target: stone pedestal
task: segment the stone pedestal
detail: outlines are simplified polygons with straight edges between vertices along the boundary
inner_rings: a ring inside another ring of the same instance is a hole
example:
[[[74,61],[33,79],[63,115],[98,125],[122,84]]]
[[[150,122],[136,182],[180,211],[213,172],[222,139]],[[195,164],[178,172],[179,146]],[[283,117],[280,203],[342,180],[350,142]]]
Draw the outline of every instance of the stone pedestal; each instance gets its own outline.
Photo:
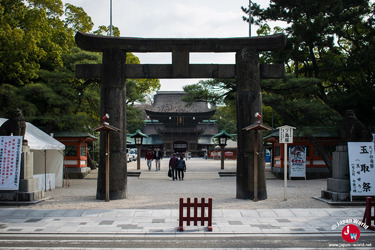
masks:
[[[75,167],[69,167],[71,168],[65,168],[64,171],[65,171],[64,174],[65,177],[67,175],[69,179],[84,179],[91,171],[92,170],[88,167],[83,167],[79,168]]]
[[[33,202],[44,198],[44,190],[38,190],[38,179],[33,177],[33,154],[30,150],[30,146],[23,145],[22,148],[21,169],[20,176],[19,191],[2,191],[0,194],[0,201],[24,201]]]
[[[333,153],[332,170],[332,178],[328,178],[327,183],[327,190],[323,190],[321,194],[322,198],[334,201],[334,202],[343,201],[350,201],[350,182],[349,169],[348,154],[348,150],[346,145],[341,145],[336,147],[336,152]]]

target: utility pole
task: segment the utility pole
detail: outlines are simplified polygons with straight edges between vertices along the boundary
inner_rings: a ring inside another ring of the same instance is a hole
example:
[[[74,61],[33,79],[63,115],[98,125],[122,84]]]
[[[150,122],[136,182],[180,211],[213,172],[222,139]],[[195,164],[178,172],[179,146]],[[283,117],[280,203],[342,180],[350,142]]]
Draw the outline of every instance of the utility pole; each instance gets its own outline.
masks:
[[[112,36],[112,0],[110,0],[110,36]]]
[[[251,37],[251,6],[252,2],[253,1],[249,0],[249,37]]]

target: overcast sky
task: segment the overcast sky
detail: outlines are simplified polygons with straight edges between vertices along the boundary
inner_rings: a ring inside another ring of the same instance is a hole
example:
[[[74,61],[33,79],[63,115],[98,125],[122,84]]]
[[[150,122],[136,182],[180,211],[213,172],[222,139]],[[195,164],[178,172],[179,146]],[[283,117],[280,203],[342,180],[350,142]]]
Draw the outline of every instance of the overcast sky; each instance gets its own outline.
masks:
[[[121,36],[129,37],[162,38],[179,38],[244,37],[249,36],[249,28],[248,23],[242,20],[243,13],[240,6],[249,6],[249,0],[134,0],[112,0],[112,24],[120,29]],[[104,25],[108,26],[110,22],[110,0],[63,0],[64,3],[70,3],[76,6],[83,8],[92,19],[95,25],[94,30],[100,25]],[[235,63],[235,58],[234,54],[228,53],[207,54],[190,54],[190,63]],[[201,79],[161,79],[161,90],[177,91],[182,90],[182,86],[195,83]],[[142,64],[147,63],[171,63],[171,54],[136,53]],[[263,7],[269,6],[269,0],[254,0]],[[252,36],[256,35],[257,26],[252,26]]]

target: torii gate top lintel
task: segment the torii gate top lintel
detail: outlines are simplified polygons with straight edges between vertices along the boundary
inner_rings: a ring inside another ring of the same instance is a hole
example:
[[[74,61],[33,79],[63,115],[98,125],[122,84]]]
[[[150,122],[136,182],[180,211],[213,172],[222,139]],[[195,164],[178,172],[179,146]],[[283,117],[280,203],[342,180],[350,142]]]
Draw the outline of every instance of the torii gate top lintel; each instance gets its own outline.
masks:
[[[171,52],[175,50],[185,50],[191,52],[236,52],[244,48],[253,48],[259,51],[270,51],[280,49],[284,47],[286,42],[286,38],[284,34],[279,34],[267,36],[231,38],[141,38],[119,37],[100,36],[79,32],[77,32],[75,39],[76,43],[80,48],[88,51],[99,52],[112,48],[120,49],[129,52]]]
[[[237,76],[236,69],[236,65],[227,64],[207,64],[203,65],[193,64],[189,64],[189,52],[231,52],[237,53],[246,50],[254,50],[256,54],[260,51],[270,51],[280,49],[284,47],[286,42],[286,38],[284,34],[280,34],[268,36],[233,38],[138,38],[116,37],[100,36],[78,32],[75,37],[76,42],[79,47],[84,50],[96,52],[103,52],[111,50],[116,50],[122,53],[129,52],[172,52],[172,64],[128,64],[123,69],[127,78],[212,78],[234,78]],[[102,65],[91,65],[77,65],[76,72],[77,77],[82,78],[98,78],[102,77]],[[273,78],[278,78],[284,76],[284,65],[260,65],[260,71],[262,79]]]

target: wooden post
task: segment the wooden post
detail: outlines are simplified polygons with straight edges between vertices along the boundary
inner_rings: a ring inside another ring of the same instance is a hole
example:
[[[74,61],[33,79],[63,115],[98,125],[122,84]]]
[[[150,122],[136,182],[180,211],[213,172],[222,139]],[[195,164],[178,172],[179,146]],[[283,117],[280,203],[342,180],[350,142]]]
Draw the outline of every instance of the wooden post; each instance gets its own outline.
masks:
[[[106,196],[105,201],[108,202],[110,201],[109,194],[109,131],[106,131]]]
[[[254,131],[254,200],[252,201],[257,202],[258,200],[258,135],[258,131],[256,128]]]
[[[284,200],[287,200],[287,143],[284,143]]]
[[[110,132],[120,132],[120,129],[117,128],[109,125],[108,123],[103,122],[103,124],[102,125],[98,127],[93,129],[93,131],[101,132],[105,132],[105,168],[104,170],[102,165],[100,171],[105,170],[105,201],[108,202],[110,201],[110,173],[109,175],[110,169],[110,142]]]
[[[279,143],[284,143],[284,200],[287,200],[287,171],[288,167],[287,160],[287,144],[289,143],[293,143],[293,129],[295,129],[295,127],[287,126],[289,125],[286,125],[276,128],[279,129]]]
[[[372,202],[372,197],[367,197],[366,200],[366,206],[364,214],[362,221],[362,222],[366,224],[370,230],[375,231],[375,202]],[[373,211],[374,217],[372,214],[371,210],[372,206],[374,208]],[[371,225],[372,221],[374,221],[374,225]]]
[[[221,168],[223,171],[224,167],[224,147],[226,146],[221,146]]]
[[[140,167],[140,158],[141,150],[141,146],[137,146],[138,151],[137,154],[137,170],[138,170],[142,169]]]
[[[259,131],[266,130],[271,130],[271,128],[267,126],[262,124],[260,118],[262,116],[259,116],[259,121],[256,123],[248,126],[242,129],[242,130],[247,131],[251,130],[254,131],[254,156],[253,154],[254,160],[254,197],[253,201],[256,202],[258,201],[258,191],[259,179],[259,175],[258,173],[259,169],[264,170],[263,165],[263,163],[259,164],[259,137],[258,135]]]

